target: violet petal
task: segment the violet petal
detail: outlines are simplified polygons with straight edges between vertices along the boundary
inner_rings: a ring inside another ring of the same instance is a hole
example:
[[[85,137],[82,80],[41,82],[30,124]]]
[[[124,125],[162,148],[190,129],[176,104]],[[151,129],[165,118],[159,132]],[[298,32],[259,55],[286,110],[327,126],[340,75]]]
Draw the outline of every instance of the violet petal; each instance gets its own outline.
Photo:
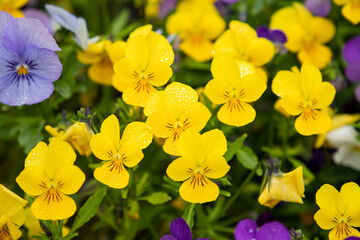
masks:
[[[163,238],[162,236],[160,240],[180,240],[170,235],[164,235]]]
[[[330,13],[332,4],[331,0],[305,0],[305,5],[308,10],[314,14],[317,15],[324,17],[326,16]]]
[[[254,220],[250,219],[242,219],[237,225],[234,232],[235,238],[235,240],[249,240],[256,239],[256,234],[258,225],[257,224]]]
[[[356,36],[345,43],[342,53],[345,60],[349,63],[350,63],[354,61],[360,61],[360,36]]]
[[[360,85],[358,85],[355,89],[355,97],[358,102],[360,102]]]
[[[39,10],[35,8],[26,8],[23,12],[25,16],[25,17],[30,18],[39,19],[37,20],[41,21],[48,30],[50,34],[53,34],[53,30],[51,26],[51,21],[49,16],[43,11]]]
[[[269,223],[268,223],[267,223],[263,225],[257,233],[257,240],[275,240],[273,239],[280,240],[291,240],[289,232],[284,225],[279,222],[275,221]]]
[[[280,30],[272,30],[270,33],[270,37],[272,42],[286,43],[287,42],[287,38],[285,34]]]
[[[173,236],[179,240],[192,240],[191,232],[189,227],[186,222],[183,218],[178,218],[174,220],[173,220],[170,226],[170,231]]]
[[[358,61],[354,61],[349,63],[345,70],[345,74],[350,81],[356,83],[360,83],[360,60]]]
[[[264,26],[259,26],[257,29],[257,36],[260,37],[265,38],[270,40],[270,29],[268,27]]]

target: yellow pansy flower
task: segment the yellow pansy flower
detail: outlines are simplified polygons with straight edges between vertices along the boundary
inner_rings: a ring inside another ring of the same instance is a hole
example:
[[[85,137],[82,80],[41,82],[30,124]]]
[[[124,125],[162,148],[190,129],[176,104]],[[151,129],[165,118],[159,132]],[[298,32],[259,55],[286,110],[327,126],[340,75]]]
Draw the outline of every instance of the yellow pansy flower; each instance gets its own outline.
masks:
[[[85,175],[80,168],[74,165],[76,159],[76,155],[73,149],[67,142],[55,139],[47,145],[43,142],[39,142],[31,151],[25,160],[25,168],[16,179],[19,186],[29,195],[35,197],[35,199],[31,206],[31,211],[36,218],[44,220],[58,220],[68,218],[75,214],[76,208],[75,201],[67,195],[75,194],[81,187],[85,180]]]
[[[121,139],[120,138],[120,127],[118,119],[115,115],[111,115],[102,122],[100,133],[97,134],[91,139],[90,144],[93,154],[98,158],[104,161],[101,167],[95,168],[94,175],[95,179],[104,184],[110,186],[108,187],[119,189],[124,188],[128,185],[129,179],[129,174],[124,166],[131,168],[136,166],[143,158],[142,149],[146,148],[152,141],[152,134],[146,127],[145,123],[139,122],[131,122],[125,129]]]
[[[175,14],[170,15],[166,23],[166,27],[168,34],[177,33],[181,39],[180,48],[184,53],[196,61],[200,62],[209,61],[212,57],[212,40],[216,39],[224,30],[226,26],[224,21],[219,14],[211,1],[197,0],[186,0],[181,2],[178,4]]]
[[[149,25],[146,25],[135,30],[130,36],[127,42],[125,53],[126,56],[115,63],[114,68],[117,78],[114,79],[113,86],[120,91],[123,91],[122,97],[125,102],[132,105],[144,107],[151,95],[157,91],[154,87],[159,87],[165,85],[169,80],[173,73],[170,66],[174,60],[174,53],[171,46],[165,37],[151,30],[153,26]]]
[[[217,114],[219,120],[226,124],[236,126],[243,126],[251,122],[255,119],[256,113],[253,107],[249,103],[258,100],[267,87],[266,83],[259,77],[255,73],[255,69],[253,65],[243,61],[237,61],[228,54],[224,54],[215,56],[211,66],[211,71],[214,78],[205,87],[205,93],[214,104],[223,104]]]
[[[160,91],[154,94],[149,100],[144,110],[144,114],[148,117],[146,121],[147,126],[153,133],[157,137],[166,138],[163,148],[166,153],[173,155],[179,155],[177,147],[177,141],[180,135],[188,130],[193,130],[197,132],[203,129],[211,116],[210,112],[202,103],[198,102],[198,95],[196,91],[189,86],[175,81],[167,86],[164,91]]]
[[[301,166],[290,172],[282,174],[272,174],[270,180],[266,184],[263,190],[258,199],[259,203],[262,205],[272,208],[276,205],[281,201],[303,203],[302,197],[305,197],[304,192],[305,191],[303,177],[303,172]]]
[[[90,141],[92,137],[94,134],[93,132],[87,124],[83,122],[75,122],[74,124],[69,127],[66,131],[59,131],[59,128],[54,128],[50,126],[49,125],[45,126],[45,130],[50,133],[53,137],[61,140],[66,141],[71,144],[72,147],[79,152],[80,155],[86,156],[90,156],[91,154]],[[50,138],[51,142],[52,138]]]
[[[9,13],[13,16],[17,18],[24,17],[24,15],[22,11],[19,9],[21,8],[29,1],[27,0],[0,0],[0,11],[4,11]]]
[[[260,77],[267,81],[267,73],[260,67],[271,61],[276,52],[273,43],[267,39],[263,38],[258,38],[256,31],[252,27],[245,23],[238,21],[232,20],[229,25],[229,29],[224,32],[216,41],[213,48],[214,48],[213,52],[214,56],[220,55],[224,53],[230,54],[234,58],[240,61],[244,61],[253,65],[256,69],[256,74]]]
[[[340,193],[332,186],[328,184],[324,184],[316,193],[316,202],[320,209],[315,213],[314,218],[320,228],[327,230],[333,229],[329,233],[329,240],[343,240],[350,236],[356,236],[360,237],[359,231],[352,227],[360,227],[360,188],[355,182],[350,182],[344,184],[341,188]]]
[[[272,84],[272,91],[281,98],[279,104],[285,111],[291,115],[300,115],[295,122],[295,129],[301,134],[306,136],[316,134],[320,134],[328,131],[332,126],[332,122],[330,116],[322,110],[330,105],[334,98],[336,90],[333,85],[328,82],[322,82],[322,76],[320,71],[314,66],[310,64],[304,63],[301,68],[301,72],[279,71],[274,78]]]
[[[3,240],[12,240],[10,239],[16,240],[21,237],[22,233],[18,228],[24,223],[25,219],[25,215],[24,208],[27,203],[27,201],[21,198],[11,191],[4,186],[0,184],[0,239]]]
[[[77,58],[81,63],[91,65],[88,70],[88,74],[90,79],[96,83],[104,85],[112,85],[114,75],[113,64],[117,61],[125,56],[125,49],[126,43],[123,41],[117,41],[113,43],[109,40],[103,40],[96,43],[89,44],[88,49],[83,51],[78,50],[77,54]]]
[[[285,43],[285,47],[290,51],[294,53],[298,53],[297,56],[301,63],[310,63],[321,69],[325,68],[328,63],[330,63],[332,55],[331,49],[324,45],[330,41],[335,36],[335,25],[329,20],[322,17],[314,16],[301,4],[294,2],[292,6],[285,7],[277,11],[272,15],[270,23],[270,28],[283,30],[289,40]]]
[[[341,11],[343,16],[353,24],[355,25],[359,23],[360,21],[360,0],[334,0],[334,3],[338,5],[344,5]]]
[[[194,131],[186,131],[180,136],[177,145],[181,157],[174,160],[167,168],[166,173],[173,181],[186,181],[180,186],[179,193],[183,200],[193,203],[202,203],[214,201],[216,200],[219,194],[219,187],[209,179],[217,179],[226,175],[230,168],[223,156],[227,149],[227,142],[223,132],[217,129],[209,131],[201,135]]]

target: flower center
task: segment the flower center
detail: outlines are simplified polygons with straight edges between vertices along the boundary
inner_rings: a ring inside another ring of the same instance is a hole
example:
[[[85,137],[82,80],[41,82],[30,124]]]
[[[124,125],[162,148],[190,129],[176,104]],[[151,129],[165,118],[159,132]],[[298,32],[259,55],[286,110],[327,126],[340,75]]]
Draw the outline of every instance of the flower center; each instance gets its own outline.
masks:
[[[11,238],[9,230],[6,224],[5,224],[1,230],[0,228],[0,239],[3,240],[10,240]]]
[[[342,222],[338,224],[335,229],[336,229],[336,235],[340,240],[340,237],[344,235],[349,236],[351,232],[350,227],[346,224],[348,223]]]
[[[44,202],[48,204],[52,203],[53,202],[61,202],[62,200],[62,198],[59,192],[56,188],[52,187],[50,188],[49,188],[47,192],[45,194]]]
[[[115,171],[119,174],[121,172],[124,170],[123,162],[122,159],[118,158],[114,158],[107,167],[108,168],[110,172]]]
[[[311,108],[312,107],[307,107],[304,111],[304,121],[313,120],[315,120],[318,114],[315,109]]]
[[[150,75],[149,74],[148,78],[145,78],[145,76],[142,76],[136,83],[136,84],[135,88],[136,92],[145,91],[148,93],[150,93],[151,89],[151,86],[147,79],[150,79]]]
[[[198,172],[194,174],[191,179],[190,186],[192,186],[194,188],[197,186],[205,186],[206,183],[207,185],[207,181],[205,177],[201,172]]]
[[[20,75],[24,75],[29,73],[28,70],[29,67],[25,64],[20,64],[22,65],[18,65],[16,68],[18,74]]]

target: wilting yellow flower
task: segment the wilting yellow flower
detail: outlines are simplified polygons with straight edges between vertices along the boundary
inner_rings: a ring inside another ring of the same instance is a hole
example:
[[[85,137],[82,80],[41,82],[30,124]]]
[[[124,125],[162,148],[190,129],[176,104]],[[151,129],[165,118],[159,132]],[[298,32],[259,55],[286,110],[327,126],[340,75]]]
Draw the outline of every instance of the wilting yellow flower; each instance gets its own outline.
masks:
[[[128,185],[129,179],[129,174],[124,165],[130,168],[135,167],[143,158],[142,149],[146,148],[152,141],[152,134],[146,127],[145,123],[139,122],[131,122],[125,129],[121,139],[120,138],[120,128],[118,119],[115,115],[111,115],[103,121],[100,132],[93,137],[90,142],[91,149],[96,157],[104,161],[101,167],[96,168],[94,172],[94,177],[100,182],[113,188],[119,189],[124,188]]]
[[[219,14],[211,1],[197,0],[186,0],[180,2],[177,7],[176,12],[169,17],[166,23],[166,28],[168,33],[177,33],[181,39],[180,48],[183,52],[196,61],[200,62],[209,61],[212,57],[212,40],[216,39],[225,29],[225,22]]]
[[[0,0],[0,11],[4,11],[9,13],[15,17],[19,18],[24,16],[21,10],[19,9],[22,7],[29,1],[27,0]]]
[[[267,87],[266,83],[259,77],[255,73],[255,69],[253,65],[242,61],[237,61],[228,54],[224,54],[215,56],[211,66],[211,71],[214,78],[205,87],[205,93],[214,104],[224,104],[217,113],[218,119],[225,124],[236,126],[243,126],[251,122],[255,119],[256,113],[253,107],[249,103],[258,100]]]
[[[223,156],[227,149],[227,142],[223,133],[219,129],[214,129],[201,135],[194,131],[186,131],[180,136],[177,145],[181,157],[174,160],[168,167],[166,171],[167,175],[174,181],[186,181],[180,186],[179,193],[183,200],[193,203],[202,203],[214,201],[216,200],[219,194],[219,187],[209,179],[217,179],[226,175],[230,168]]]
[[[75,214],[76,208],[75,201],[67,195],[75,194],[81,187],[85,180],[85,175],[80,168],[74,165],[76,159],[76,155],[73,149],[67,142],[55,139],[48,146],[43,142],[39,142],[34,149],[32,149],[25,160],[25,168],[16,179],[19,186],[29,195],[35,197],[35,199],[31,206],[31,211],[36,218],[46,220],[56,220],[68,218]]]
[[[295,128],[300,134],[308,136],[308,135],[319,134],[326,132],[332,127],[331,117],[322,110],[330,105],[334,98],[336,90],[333,85],[328,82],[322,82],[322,76],[320,71],[314,66],[310,64],[304,63],[301,68],[301,72],[279,71],[274,78],[272,84],[272,90],[277,96],[281,97],[279,104],[283,109],[291,115],[300,115],[295,122]]]
[[[305,197],[304,192],[305,191],[303,177],[303,173],[301,166],[290,172],[278,175],[274,173],[272,174],[270,179],[265,186],[263,190],[258,199],[259,203],[262,205],[272,208],[276,205],[281,201],[303,203],[302,197]]]
[[[24,223],[25,219],[25,215],[24,208],[27,203],[27,201],[21,198],[11,191],[4,186],[0,184],[0,240],[16,240],[21,237],[22,233],[18,228]]]
[[[58,128],[54,128],[50,126],[49,125],[45,126],[45,130],[51,134],[54,137],[58,139],[66,141],[71,144],[72,147],[79,152],[80,155],[86,156],[90,156],[91,154],[90,141],[92,137],[94,134],[93,132],[87,124],[83,122],[75,122],[74,124],[69,127],[66,131],[59,131],[59,129]],[[52,139],[51,137],[50,142]]]
[[[360,187],[354,182],[345,183],[341,188],[340,193],[332,186],[328,184],[324,184],[316,193],[316,203],[320,208],[314,216],[314,218],[320,228],[327,230],[333,229],[329,233],[329,240],[343,240],[350,236],[356,236],[360,237],[359,231],[352,227],[360,227]]]
[[[310,63],[321,69],[325,68],[328,63],[330,63],[332,55],[331,49],[324,45],[330,41],[335,36],[335,26],[331,21],[325,18],[314,16],[301,4],[294,2],[292,6],[285,7],[275,12],[272,17],[270,23],[270,27],[273,29],[281,29],[286,35],[288,39],[284,46],[290,51],[294,53],[298,53],[297,56],[301,63]]]
[[[177,148],[177,141],[179,137],[184,131],[193,130],[197,132],[203,129],[211,116],[210,111],[202,104],[198,102],[198,96],[196,91],[189,86],[178,82],[174,82],[167,86],[164,91],[160,91],[154,94],[149,100],[144,110],[144,114],[148,117],[146,123],[148,127],[156,137],[166,138],[163,148],[166,153],[173,155],[179,155]]]
[[[147,25],[137,29],[132,33],[127,41],[126,50],[126,56],[115,63],[114,68],[117,78],[114,79],[113,86],[118,90],[123,92],[122,97],[125,102],[132,105],[144,107],[151,95],[157,91],[154,87],[159,87],[165,85],[173,74],[172,70],[170,66],[174,60],[174,53],[171,46],[165,37],[151,30],[153,26]]]
[[[341,11],[343,16],[353,24],[355,25],[359,23],[360,21],[360,1],[358,0],[334,0],[334,3],[338,5],[344,5]]]
[[[214,49],[213,53],[215,57],[224,53],[230,54],[234,58],[237,60],[246,62],[252,64],[256,69],[256,75],[257,75],[267,81],[267,75],[261,67],[262,66],[271,61],[271,60],[275,54],[275,48],[271,41],[264,38],[258,38],[256,31],[252,27],[245,23],[238,21],[232,20],[229,25],[229,29],[224,32],[216,41],[214,44]]]
[[[91,65],[88,70],[88,74],[90,79],[96,83],[106,85],[111,85],[114,75],[113,64],[117,61],[125,56],[125,49],[126,43],[123,41],[117,41],[113,43],[109,40],[103,40],[96,43],[89,44],[88,49],[83,51],[78,50],[77,55],[78,60],[82,63]]]

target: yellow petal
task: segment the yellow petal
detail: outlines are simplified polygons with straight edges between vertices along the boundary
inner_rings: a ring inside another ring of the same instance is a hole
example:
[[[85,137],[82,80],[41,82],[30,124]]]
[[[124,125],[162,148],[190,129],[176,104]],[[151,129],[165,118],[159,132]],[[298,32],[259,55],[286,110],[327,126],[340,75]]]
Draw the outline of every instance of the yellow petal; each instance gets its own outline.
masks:
[[[132,32],[130,34],[129,38],[134,38],[132,37],[140,36],[147,37],[151,31],[152,29],[152,25],[150,24],[148,24],[137,28]]]
[[[47,175],[50,179],[52,179],[57,171],[61,168],[65,166],[71,165],[75,162],[76,158],[76,154],[70,144],[64,141],[63,141],[55,139],[49,143],[48,151],[48,155],[44,164],[44,169]]]
[[[267,85],[265,81],[256,75],[249,75],[251,74],[244,76],[239,83],[237,87],[237,88],[240,92],[239,100],[245,102],[253,102],[259,99],[266,89]]]
[[[212,42],[205,38],[205,37],[197,35],[194,35],[189,38],[182,41],[180,45],[180,49],[187,55],[191,58],[198,62],[204,62],[210,60],[212,57]]]
[[[147,147],[152,141],[153,134],[152,136],[152,134],[147,127],[145,123],[141,122],[133,122],[129,124],[128,124],[125,129],[121,141],[128,144],[136,143],[143,149]]]
[[[314,41],[320,43],[324,43],[324,44],[328,42],[334,37],[335,33],[335,27],[333,23],[329,20],[325,18],[321,17],[314,17],[311,22],[309,26],[312,33],[314,37]]]
[[[299,61],[302,63],[309,63],[315,66],[320,69],[324,69],[327,65],[327,64],[331,62],[332,54],[331,50],[326,46],[321,44],[315,43],[310,43],[302,49],[300,51],[297,56],[298,56]]]
[[[169,137],[173,133],[177,123],[176,121],[167,111],[163,110],[159,110],[147,117],[146,124],[147,126],[155,136],[163,138],[165,138]]]
[[[90,44],[88,45],[88,49],[85,51],[77,51],[77,58],[81,63],[86,64],[91,64],[96,63],[100,61],[106,56],[105,52],[105,48],[108,44],[112,43],[108,40],[103,40],[96,43]]]
[[[166,175],[167,173],[168,177],[175,181],[184,181],[192,176],[193,172],[197,169],[197,166],[195,162],[191,159],[184,157],[179,157],[170,163],[166,170]]]
[[[126,58],[122,58],[115,63],[113,67],[115,73],[119,81],[125,82],[125,83],[129,84],[133,84],[139,81],[139,76],[141,76],[142,71],[139,66],[138,66],[130,60],[132,59]]]
[[[12,6],[15,8],[20,8],[25,5],[28,1],[29,0],[13,0],[12,2]]]
[[[187,130],[180,135],[177,145],[179,153],[184,157],[193,161],[199,166],[203,163],[205,156],[205,150],[201,139],[201,135],[200,134],[196,132],[191,130]]]
[[[201,20],[199,28],[203,31],[205,36],[209,39],[215,39],[224,31],[226,27],[226,23],[225,22],[222,18],[217,12],[212,3],[208,5],[213,8],[213,12],[207,11],[206,13]]]
[[[351,1],[352,0],[333,0],[335,4],[339,5],[343,5]]]
[[[223,104],[228,101],[229,97],[225,94],[228,92],[228,93],[231,92],[232,89],[230,85],[229,86],[227,82],[221,80],[217,80],[213,79],[206,84],[205,89],[204,91],[207,97],[215,104]]]
[[[101,133],[106,135],[110,137],[114,143],[116,148],[118,148],[118,144],[120,141],[120,126],[118,118],[113,114],[109,116],[102,122],[100,132],[101,130]]]
[[[240,78],[240,72],[238,68],[238,66],[234,58],[233,58],[228,54],[223,54],[215,57],[211,65],[211,72],[215,80],[220,81],[223,83],[227,83],[229,85],[233,87],[235,87]]]
[[[211,154],[217,154],[221,156],[224,155],[227,150],[227,142],[226,138],[224,134],[221,130],[217,129],[214,129],[204,133],[201,135],[201,139],[205,148],[206,153]]]
[[[51,187],[48,191],[39,197],[36,198],[31,206],[31,210],[34,216],[39,219],[44,220],[58,220],[70,218],[72,216],[73,216],[76,210],[76,205],[73,199],[70,197]]]
[[[321,73],[317,67],[313,65],[306,63],[304,63],[301,68],[301,70],[300,75],[302,88],[305,99],[306,98],[310,95],[315,87],[322,82],[322,77]]]
[[[225,176],[228,171],[230,170],[230,166],[226,162],[225,158],[220,155],[216,154],[209,154],[205,161],[204,162],[201,167],[202,173],[207,177],[213,179],[217,179]]]
[[[239,126],[243,126],[247,124],[252,122],[255,119],[256,113],[253,107],[250,105],[244,102],[242,102],[237,99],[230,99],[226,104],[221,107],[217,114],[218,119],[222,122],[226,124],[239,127]]]
[[[301,89],[300,80],[297,75],[290,71],[279,71],[275,76],[272,82],[272,89],[273,93],[280,97],[284,97],[285,94],[289,92],[290,95],[292,91],[293,92],[301,92]]]
[[[9,221],[9,222],[6,223],[6,225],[8,229],[8,231],[11,237],[10,236],[9,240],[15,240],[19,239],[22,235],[22,233],[19,229],[19,226],[17,226],[13,223]],[[1,231],[0,233],[0,237],[2,237]],[[6,235],[4,239],[7,240]]]
[[[29,166],[42,166],[44,163],[48,152],[48,148],[47,144],[41,141],[33,148],[27,156],[25,160],[25,168]]]
[[[308,108],[304,110],[304,111],[295,121],[295,129],[301,134],[307,136],[315,134],[319,134],[324,133],[330,130],[332,126],[332,122],[330,116],[325,113],[324,112],[309,108]]]
[[[359,231],[354,228],[353,228],[349,226],[346,227],[347,231],[344,230],[345,225],[343,222],[342,226],[342,230],[335,228],[331,230],[328,236],[329,238],[329,240],[343,240],[350,236],[360,237],[360,235]],[[339,223],[338,227],[340,225]]]
[[[328,230],[333,228],[338,224],[336,220],[334,219],[340,219],[341,217],[337,211],[335,207],[325,207],[320,209],[315,213],[314,218],[319,227],[325,230]]]
[[[16,181],[20,187],[23,191],[32,196],[38,196],[46,192],[48,185],[50,185],[50,180],[44,171],[43,167],[37,166],[29,166],[22,171],[16,179]]]
[[[143,159],[144,155],[139,144],[135,142],[131,142],[133,143],[124,143],[121,147],[119,151],[119,156],[122,160],[124,165],[131,168],[135,166]]]
[[[349,221],[349,224],[353,226],[360,226],[360,212],[359,214],[360,206],[360,189],[359,185],[353,182],[349,182],[344,184],[341,188],[340,192],[340,196],[343,203],[345,214],[344,212],[344,216],[349,217],[351,217],[351,221]]]
[[[91,139],[90,144],[91,149],[94,155],[98,158],[102,160],[110,160],[117,154],[118,150],[112,138],[105,134],[102,133],[98,133],[100,134],[97,134]]]
[[[148,65],[146,70],[145,73],[150,84],[157,87],[165,85],[169,80],[171,77],[173,73],[171,68],[168,64],[161,62],[153,62]]]
[[[163,145],[163,148],[164,152],[170,155],[176,156],[180,156],[181,154],[179,153],[177,145],[179,136],[181,135],[181,132],[175,131],[167,138],[166,139]]]
[[[85,181],[85,175],[79,167],[72,165],[73,166],[69,166],[61,168],[56,174],[53,180],[53,184],[54,183],[56,188],[63,193],[68,195],[75,194],[81,187]]]
[[[332,102],[335,96],[336,91],[335,88],[331,83],[327,82],[323,82],[314,87],[314,89],[309,96],[309,100],[312,104],[312,107],[318,109],[322,109],[330,105]]]
[[[9,218],[13,224],[14,222],[14,224],[19,227],[20,226],[24,224],[25,220],[26,217],[25,212],[23,208],[21,208],[17,213],[12,216],[9,217]]]
[[[275,54],[275,48],[271,41],[268,40],[264,38],[258,38],[251,41],[246,52],[245,59],[250,63],[251,63],[256,66],[261,66],[271,61],[271,60]]]
[[[336,115],[332,118],[333,124],[333,129],[335,129],[345,125],[351,124],[356,122],[360,120],[360,114],[338,114],[340,115]]]
[[[25,209],[26,219],[24,225],[28,230],[28,236],[30,240],[35,240],[35,238],[31,238],[31,236],[40,236],[40,233],[44,233],[43,229],[41,228],[40,221],[36,218],[34,216],[31,211],[30,207],[26,208]]]
[[[329,209],[333,207],[336,208],[337,212],[341,212],[340,210],[343,208],[341,200],[340,194],[333,186],[328,184],[325,184],[321,186],[321,187],[316,193],[316,202],[318,206],[322,209],[323,208]]]
[[[230,30],[227,30],[217,39],[213,45],[213,53],[214,57],[225,53],[230,55],[236,59],[240,59],[241,57],[240,53],[237,50],[235,35],[234,31]]]
[[[126,42],[122,41],[115,41],[114,43],[106,45],[105,49],[112,63],[114,63],[122,58],[124,58],[126,55],[125,51],[126,47]]]
[[[145,116],[149,116],[159,110],[163,110],[166,109],[165,104],[165,91],[157,91],[150,97],[146,104],[146,108],[145,106],[144,111]]]
[[[295,91],[285,95],[282,99],[279,100],[279,106],[285,110],[288,114],[293,115],[298,115],[303,112],[304,108],[304,105],[306,102],[305,98],[298,92],[295,92]]]
[[[149,45],[148,40],[144,37],[140,35],[128,39],[126,49],[126,58],[122,59],[123,60],[129,59],[130,63],[137,67],[138,68],[142,71],[145,71],[147,65],[149,60]]]
[[[18,214],[18,213],[22,211],[22,210],[28,202],[25,200],[21,198],[11,191],[4,186],[0,184],[0,200],[1,204],[0,209],[0,216],[5,216],[5,215],[12,219],[14,218],[12,217]],[[16,221],[17,224],[22,225],[21,221]]]
[[[200,102],[196,102],[194,103],[189,103],[189,104],[186,108],[184,114],[182,114],[178,121],[180,123],[180,127],[184,128],[185,129],[190,129],[194,130],[198,132],[204,128],[208,120],[210,119],[211,115],[210,111],[201,103]]]
[[[100,61],[91,65],[88,71],[89,78],[96,83],[104,85],[111,85],[112,81],[112,78],[114,74],[113,65],[109,58],[107,57],[105,58],[104,58]]]
[[[114,160],[106,162],[100,167],[96,168],[94,172],[94,175],[95,179],[104,184],[107,185],[112,188],[119,189],[125,188],[128,184],[129,180],[129,174],[120,160],[114,159]]]
[[[360,8],[359,4],[358,4],[353,0],[352,2],[348,3],[343,7],[341,11],[343,16],[348,20],[354,25],[358,24],[360,21]]]
[[[131,83],[124,81],[120,80],[117,76],[118,75],[113,75],[112,80],[112,85],[116,90],[120,92],[124,92],[126,89],[133,86],[133,83]]]
[[[182,199],[188,202],[195,203],[202,203],[214,201],[216,200],[219,194],[219,187],[214,183],[201,174],[199,172],[198,174],[189,179],[182,184],[179,190],[179,193]]]
[[[149,46],[148,48],[149,52],[149,64],[162,62],[168,65],[172,64],[174,60],[174,52],[171,45],[165,37],[153,31],[151,31],[147,37]]]
[[[122,96],[124,101],[128,104],[136,106],[145,107],[147,102],[151,96],[153,94],[157,91],[154,87],[145,80],[144,81],[140,80],[137,84],[138,85],[132,85],[134,86],[128,88],[124,91]]]

